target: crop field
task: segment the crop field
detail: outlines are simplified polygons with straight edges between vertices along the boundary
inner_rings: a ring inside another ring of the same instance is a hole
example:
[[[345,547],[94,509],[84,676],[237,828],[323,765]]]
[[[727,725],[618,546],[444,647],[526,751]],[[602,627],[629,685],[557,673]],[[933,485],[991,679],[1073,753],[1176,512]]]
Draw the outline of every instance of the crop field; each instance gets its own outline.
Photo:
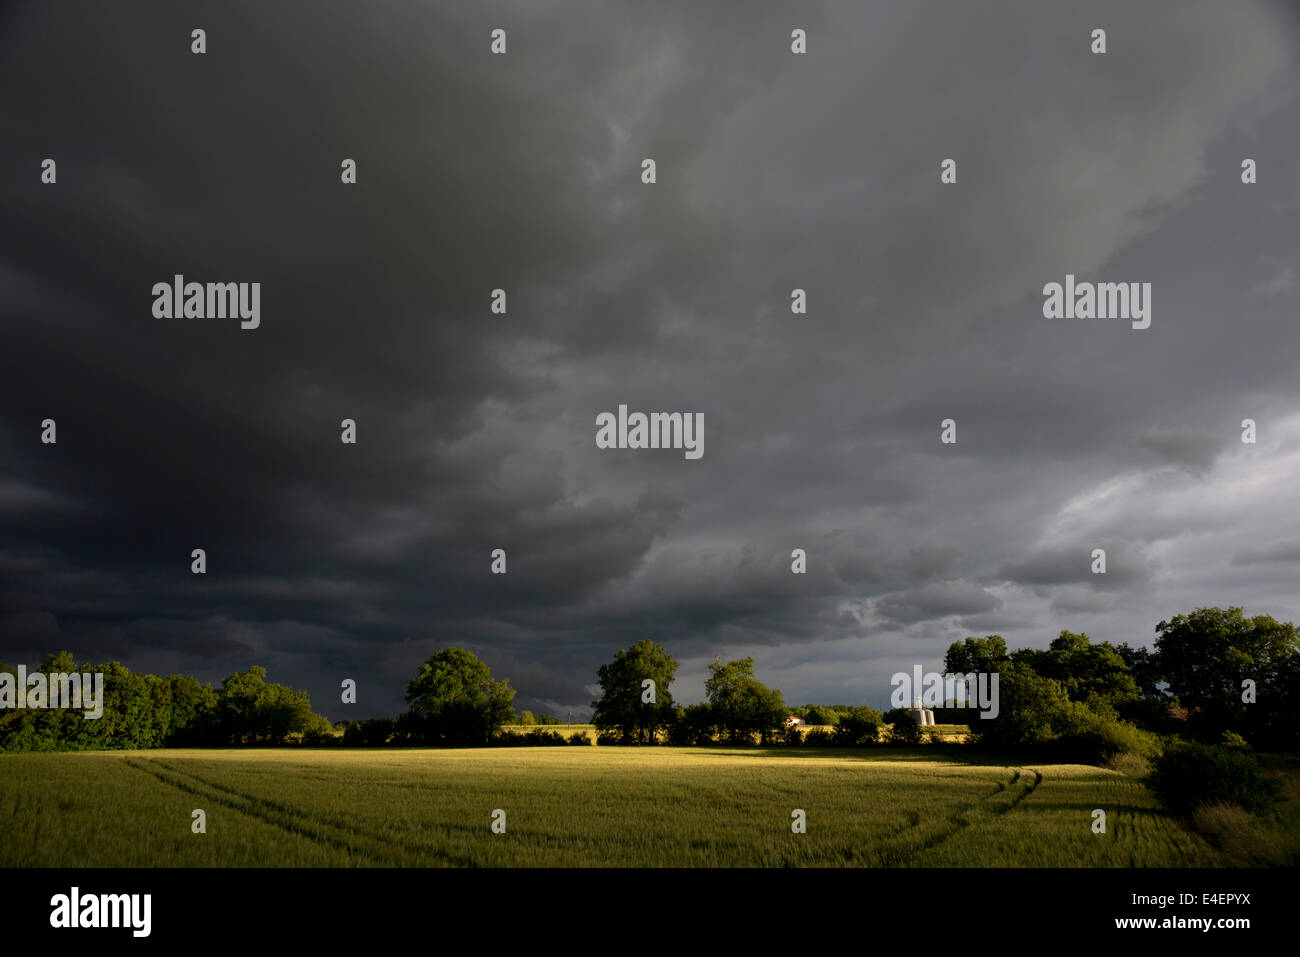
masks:
[[[457,750],[181,750],[0,755],[0,866],[1200,866],[1211,862],[1212,849],[1157,811],[1152,796],[1136,781],[1116,772],[1078,765],[1023,767],[958,763],[920,751],[796,751],[776,749],[564,747]],[[1092,833],[1092,811],[1107,811],[1107,833]],[[191,832],[195,808],[206,813],[206,833]],[[806,833],[792,832],[792,811],[805,811]],[[496,810],[504,811],[504,834],[490,827]]]

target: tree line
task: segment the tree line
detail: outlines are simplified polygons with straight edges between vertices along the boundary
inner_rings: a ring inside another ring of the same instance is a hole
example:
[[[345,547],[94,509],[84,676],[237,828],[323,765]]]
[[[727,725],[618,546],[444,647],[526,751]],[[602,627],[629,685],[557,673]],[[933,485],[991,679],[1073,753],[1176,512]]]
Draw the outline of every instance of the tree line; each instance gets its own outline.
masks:
[[[1158,623],[1153,648],[1134,648],[1126,643],[1092,642],[1087,635],[1063,631],[1044,649],[1021,649],[1010,653],[1000,635],[966,639],[949,647],[944,668],[951,673],[994,672],[1000,675],[1001,714],[994,720],[981,720],[972,710],[968,721],[983,743],[1010,749],[1053,744],[1060,749],[1109,754],[1121,751],[1151,752],[1156,746],[1152,736],[1173,735],[1209,743],[1248,743],[1261,749],[1288,750],[1300,745],[1300,646],[1295,625],[1264,615],[1246,617],[1240,607],[1198,609]]]
[[[298,740],[322,742],[334,736],[333,724],[312,711],[307,692],[265,681],[266,671],[261,665],[227,677],[218,690],[187,675],[160,676],[136,673],[117,662],[78,666],[70,652],[48,655],[38,670],[44,674],[104,674],[102,717],[87,721],[82,711],[53,708],[0,708],[0,751],[94,750],[200,746],[279,745],[296,736]],[[0,664],[0,671],[17,677],[15,666]]]
[[[1072,759],[1098,761],[1122,752],[1155,753],[1160,735],[1178,735],[1209,742],[1248,741],[1260,748],[1288,749],[1300,744],[1300,647],[1295,626],[1264,615],[1249,618],[1236,608],[1205,608],[1158,623],[1152,649],[1092,641],[1087,635],[1063,631],[1044,649],[1009,650],[1002,636],[969,637],[950,646],[944,662],[947,673],[997,673],[1000,678],[1000,715],[990,721],[974,709],[935,708],[938,721],[970,725],[972,742],[1001,750],[1051,752]],[[398,716],[335,725],[313,712],[306,692],[267,682],[262,666],[229,676],[217,690],[188,676],[134,674],[118,663],[78,668],[68,652],[46,658],[42,672],[105,673],[104,716],[87,722],[79,712],[31,709],[0,711],[0,750],[36,750],[219,745],[278,745],[292,740],[307,744],[481,746],[493,743],[588,743],[585,735],[564,738],[553,731],[511,736],[502,727],[515,722],[557,724],[558,718],[515,715],[509,679],[495,679],[485,663],[467,649],[445,648],[425,660],[406,688],[408,710]],[[881,741],[887,724],[894,740],[917,743],[923,734],[900,709],[883,713],[862,705],[787,707],[781,692],[758,681],[753,657],[709,664],[705,701],[682,706],[670,694],[679,664],[661,645],[647,638],[619,652],[597,671],[601,697],[591,705],[599,742],[631,745],[728,743],[865,745]],[[822,727],[803,732],[786,724],[791,713]]]

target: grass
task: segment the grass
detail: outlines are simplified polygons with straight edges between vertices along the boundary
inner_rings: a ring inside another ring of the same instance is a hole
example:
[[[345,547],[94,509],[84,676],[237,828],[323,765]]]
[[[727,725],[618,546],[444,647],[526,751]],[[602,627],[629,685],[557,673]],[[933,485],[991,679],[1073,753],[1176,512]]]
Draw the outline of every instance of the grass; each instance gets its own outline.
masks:
[[[1074,765],[1023,767],[972,764],[938,757],[924,749],[865,751],[654,747],[439,750],[182,750],[0,755],[0,866],[1154,866],[1202,866],[1215,863],[1214,847],[1158,812],[1154,799],[1135,779],[1113,771]],[[1107,810],[1107,834],[1092,833],[1092,809]],[[207,834],[191,833],[191,810],[206,811]],[[807,834],[791,833],[791,811],[806,811]],[[506,811],[506,834],[491,833],[492,810]]]
[[[1235,803],[1220,801],[1207,802],[1195,808],[1192,815],[1192,826],[1214,846],[1223,866],[1242,867],[1300,867],[1300,754],[1267,754],[1259,756],[1261,766],[1281,784],[1278,803],[1267,813],[1256,816]]]

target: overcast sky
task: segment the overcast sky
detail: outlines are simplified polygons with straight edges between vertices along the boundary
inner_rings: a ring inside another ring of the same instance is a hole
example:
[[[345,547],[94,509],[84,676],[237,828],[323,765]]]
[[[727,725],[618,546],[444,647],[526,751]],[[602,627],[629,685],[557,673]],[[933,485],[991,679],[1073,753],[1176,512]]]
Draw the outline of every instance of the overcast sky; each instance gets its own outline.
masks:
[[[1300,285],[1300,15],[1291,3],[1205,2],[556,3],[16,3],[0,15],[0,660],[34,666],[50,651],[215,681],[259,663],[334,719],[396,713],[421,660],[446,645],[471,648],[518,690],[515,707],[587,716],[599,665],[642,637],[659,641],[681,662],[674,697],[699,701],[708,662],[747,655],[789,702],[886,704],[894,671],[938,668],[952,640],[1000,632],[1012,647],[1043,647],[1064,627],[1106,641],[1150,644],[1159,620],[1209,604],[1300,620]],[[703,413],[704,453],[596,448],[596,415],[618,408]],[[1044,319],[1043,286],[1066,278],[1151,284],[1151,328],[1111,319]],[[261,283],[260,327],[222,319],[154,319],[152,285],[185,279]],[[345,677],[359,681],[357,705],[338,703]],[[191,549],[207,549],[208,574],[191,575]],[[490,574],[491,549],[506,549],[508,574]],[[790,313],[793,288],[807,290],[808,315]],[[807,574],[791,574],[791,549],[807,550]],[[357,420],[357,444],[340,442],[340,420]],[[1107,549],[1107,574],[1091,573],[1092,549]],[[357,185],[339,181],[344,158],[357,160]],[[57,445],[39,441],[44,418],[57,420]],[[957,160],[957,184],[939,182],[943,159]],[[792,29],[807,30],[807,54],[790,52]],[[1240,182],[1245,157],[1257,160],[1258,184]],[[488,49],[496,27],[508,31],[505,56]],[[507,315],[489,311],[496,287],[507,290]],[[957,444],[940,443],[942,419],[955,419]],[[191,53],[193,28],[206,29],[207,54]],[[57,160],[57,183],[40,183],[44,158]],[[1241,442],[1243,418],[1257,421],[1257,444]],[[641,183],[642,159],[656,160],[657,183]],[[1096,27],[1106,29],[1108,53],[1090,52]]]

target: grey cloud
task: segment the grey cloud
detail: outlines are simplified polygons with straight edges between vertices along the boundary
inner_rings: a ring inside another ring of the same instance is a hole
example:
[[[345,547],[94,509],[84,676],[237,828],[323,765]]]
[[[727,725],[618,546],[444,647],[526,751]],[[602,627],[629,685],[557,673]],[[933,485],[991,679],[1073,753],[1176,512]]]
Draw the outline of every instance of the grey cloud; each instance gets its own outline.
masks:
[[[1195,428],[1167,429],[1150,428],[1137,437],[1137,444],[1157,453],[1170,462],[1200,470],[1209,468],[1225,444],[1226,438],[1223,434]]]
[[[1300,23],[1285,3],[1101,3],[1085,17],[1027,0],[971,9],[945,2],[801,6],[810,53],[790,54],[786,3],[501,3],[485,9],[384,1],[294,8],[230,2],[208,12],[210,54],[188,54],[188,25],[164,4],[7,4],[0,34],[0,83],[9,149],[0,189],[0,431],[7,471],[0,487],[0,659],[43,654],[55,640],[141,667],[191,670],[211,680],[262,662],[336,718],[394,712],[419,661],[448,643],[475,648],[537,708],[583,704],[600,662],[645,636],[692,662],[682,686],[698,688],[712,655],[755,648],[765,677],[799,701],[887,686],[890,649],[937,659],[961,629],[1002,631],[1012,645],[1041,641],[1083,614],[1094,637],[1148,640],[1155,620],[1210,600],[1285,609],[1294,590],[1287,562],[1257,542],[1294,538],[1295,484],[1279,481],[1300,438],[1294,423],[1295,296],[1286,269],[1300,243],[1293,176],[1266,160],[1257,186],[1239,184],[1239,160],[1300,154]],[[149,316],[150,284],[175,274],[263,282],[263,324],[256,332]],[[1066,274],[1154,283],[1152,329],[1043,320],[1040,289]],[[705,414],[705,458],[596,449],[594,416],[619,404]],[[1261,421],[1261,444],[1243,459],[1231,426],[1248,414]],[[364,689],[355,713],[336,704],[340,672]],[[1104,21],[1112,52],[1091,56],[1087,33]],[[510,54],[487,53],[488,29],[508,26]],[[59,185],[41,186],[35,164],[57,155]],[[37,423],[56,416],[60,444],[42,448]],[[958,419],[958,445],[938,443],[939,419]],[[939,160],[958,159],[958,185],[938,184]],[[1108,548],[1108,575],[1089,574],[1089,550]],[[342,157],[360,164],[355,188],[337,182]],[[187,570],[195,546],[209,550],[206,579]],[[491,548],[507,549],[509,574],[488,574]],[[809,315],[790,315],[789,291],[808,290]],[[790,575],[791,548],[808,550],[808,575]],[[339,443],[341,418],[358,420],[358,445]],[[487,311],[495,287],[508,289],[508,315]],[[637,179],[644,156],[660,164],[653,188]],[[1153,468],[1152,451],[1189,473]]]

